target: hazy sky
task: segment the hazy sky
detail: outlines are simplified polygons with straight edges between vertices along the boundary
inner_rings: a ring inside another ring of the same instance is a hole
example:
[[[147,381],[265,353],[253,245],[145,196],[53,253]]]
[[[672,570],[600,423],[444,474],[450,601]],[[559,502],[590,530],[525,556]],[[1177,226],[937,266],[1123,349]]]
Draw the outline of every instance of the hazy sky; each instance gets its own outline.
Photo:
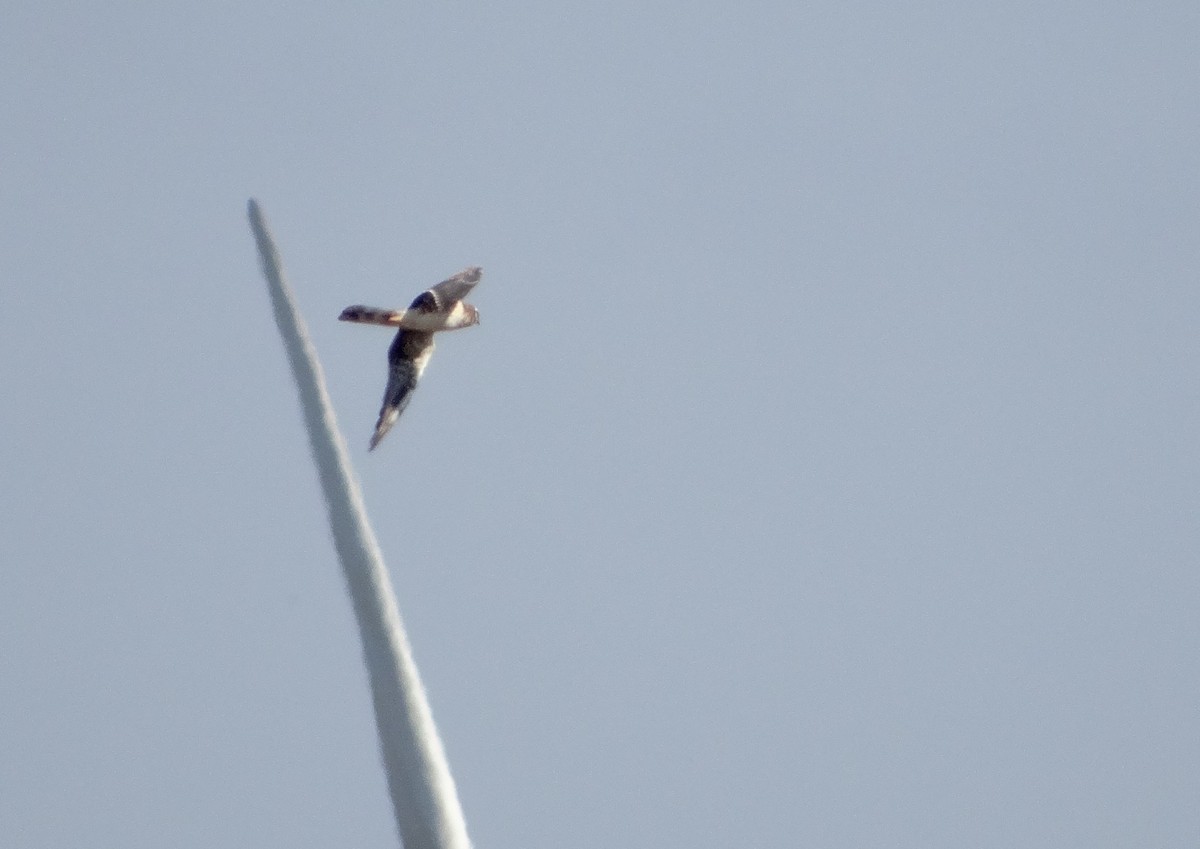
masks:
[[[395,847],[361,656],[291,384],[244,215],[247,197],[261,200],[321,355],[477,847],[1185,847],[1200,833],[1200,285],[1200,6],[1176,3],[368,3],[48,4],[9,0],[0,32],[0,672],[0,847]],[[472,263],[484,266],[480,326],[443,338],[411,407],[375,453],[365,451],[383,390],[388,331],[336,322],[345,304],[404,305],[423,288]]]

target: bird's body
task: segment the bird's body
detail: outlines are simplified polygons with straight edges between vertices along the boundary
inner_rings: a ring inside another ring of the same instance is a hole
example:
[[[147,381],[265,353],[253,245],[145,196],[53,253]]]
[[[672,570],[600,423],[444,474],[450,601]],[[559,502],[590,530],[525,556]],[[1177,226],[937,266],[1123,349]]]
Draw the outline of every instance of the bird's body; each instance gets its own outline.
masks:
[[[481,279],[481,268],[471,267],[425,291],[415,299],[407,310],[388,310],[355,305],[344,309],[339,320],[399,327],[388,352],[389,375],[378,420],[369,447],[373,450],[406,408],[434,349],[434,332],[461,329],[479,323],[478,309],[462,300]]]

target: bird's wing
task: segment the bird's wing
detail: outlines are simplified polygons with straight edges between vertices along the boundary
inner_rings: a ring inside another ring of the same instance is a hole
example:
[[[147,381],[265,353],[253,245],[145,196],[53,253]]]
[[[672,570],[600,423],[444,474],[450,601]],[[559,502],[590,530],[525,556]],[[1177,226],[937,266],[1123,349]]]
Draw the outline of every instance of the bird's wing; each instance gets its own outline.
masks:
[[[410,308],[430,312],[444,312],[468,295],[481,278],[482,272],[480,267],[470,267],[437,284],[424,292],[413,301]]]
[[[388,379],[378,420],[369,447],[373,450],[392,427],[409,403],[434,347],[433,334],[400,330],[393,342],[388,354],[389,366]]]

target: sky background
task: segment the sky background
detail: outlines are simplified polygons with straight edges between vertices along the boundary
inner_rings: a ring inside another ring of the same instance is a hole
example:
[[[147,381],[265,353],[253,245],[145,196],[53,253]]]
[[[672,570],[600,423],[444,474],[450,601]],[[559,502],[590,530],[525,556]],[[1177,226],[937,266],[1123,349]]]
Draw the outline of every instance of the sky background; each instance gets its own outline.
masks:
[[[387,847],[397,845],[354,624],[331,544],[296,400],[244,213],[249,196],[261,200],[322,361],[478,847],[1191,847],[1200,829],[1200,285],[1200,8],[1195,3],[671,2],[48,4],[9,0],[0,41],[0,845],[16,847]],[[365,451],[383,389],[388,331],[334,320],[350,302],[402,307],[427,286],[472,263],[484,266],[480,327],[443,337],[412,405],[376,452]]]

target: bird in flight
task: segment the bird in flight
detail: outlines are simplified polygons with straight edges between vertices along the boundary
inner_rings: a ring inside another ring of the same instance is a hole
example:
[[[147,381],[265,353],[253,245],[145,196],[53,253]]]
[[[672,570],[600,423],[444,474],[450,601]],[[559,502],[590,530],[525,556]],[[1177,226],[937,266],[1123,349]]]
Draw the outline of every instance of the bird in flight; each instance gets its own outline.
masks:
[[[478,308],[462,301],[481,279],[481,268],[470,267],[421,293],[406,310],[389,310],[357,305],[346,307],[338,318],[342,321],[372,324],[399,328],[388,352],[389,372],[381,409],[370,443],[370,450],[374,449],[390,429],[407,406],[434,349],[434,333],[465,328],[479,323]]]

